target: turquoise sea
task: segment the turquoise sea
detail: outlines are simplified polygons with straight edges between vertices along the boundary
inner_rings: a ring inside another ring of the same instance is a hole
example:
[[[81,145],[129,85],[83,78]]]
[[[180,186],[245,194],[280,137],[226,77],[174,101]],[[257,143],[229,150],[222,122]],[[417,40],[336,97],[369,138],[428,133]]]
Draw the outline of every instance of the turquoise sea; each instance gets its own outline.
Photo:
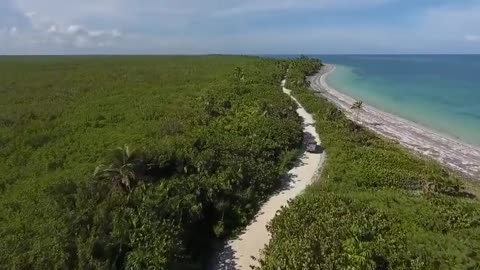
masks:
[[[337,68],[328,78],[328,83],[336,89],[385,111],[389,112],[469,143],[480,145],[480,55],[343,55],[339,56],[329,55],[327,56],[317,56],[326,63],[335,64]]]

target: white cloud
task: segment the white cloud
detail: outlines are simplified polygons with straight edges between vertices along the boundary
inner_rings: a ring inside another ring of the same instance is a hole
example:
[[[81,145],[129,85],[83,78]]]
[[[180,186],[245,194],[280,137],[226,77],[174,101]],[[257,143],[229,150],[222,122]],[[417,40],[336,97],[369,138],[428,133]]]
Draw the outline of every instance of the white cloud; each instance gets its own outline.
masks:
[[[113,31],[112,29],[112,36],[116,38],[121,37],[122,35],[122,33],[118,30],[114,29]]]
[[[15,27],[11,27],[9,31],[9,32],[11,36],[15,36],[16,35],[18,31],[16,27],[14,26]]]
[[[347,0],[277,0],[265,0],[261,1],[255,0],[246,0],[236,4],[222,9],[214,10],[213,14],[218,16],[245,15],[251,13],[279,11],[311,10],[328,9],[353,8],[364,8],[384,4],[392,0],[359,0],[355,1]]]
[[[50,33],[54,33],[58,31],[55,25],[51,25],[48,29],[47,32]]]
[[[130,0],[90,0],[76,1],[54,0],[14,0],[23,11],[33,11],[56,18],[62,21],[71,23],[81,21],[93,17],[101,17],[108,18],[112,20],[120,20],[127,21],[144,16],[156,16],[164,23],[169,23],[170,19],[179,20],[178,16],[188,17],[184,19],[204,18],[212,16],[225,15],[252,15],[251,13],[278,11],[322,9],[351,8],[364,8],[383,4],[396,0],[245,0],[241,1],[237,0],[147,0],[140,1]]]
[[[360,20],[355,22],[339,22],[332,20],[325,24],[308,24],[295,23],[293,27],[288,27],[290,11],[301,12],[314,9],[318,14],[340,12],[346,9],[366,9],[401,0],[217,0],[85,0],[81,1],[63,0],[0,0],[0,52],[43,53],[157,53],[340,53],[480,53],[480,47],[476,41],[480,41],[478,30],[480,23],[480,6],[478,2],[459,3],[425,6],[408,14],[396,25],[382,21],[366,24]],[[249,28],[249,23],[267,14],[286,14],[280,28],[272,25]],[[2,20],[2,5],[5,1],[9,3],[6,8],[16,14],[15,19]],[[20,16],[26,17],[27,23],[20,24]],[[16,29],[11,36],[12,26]]]
[[[83,26],[77,25],[72,25],[68,26],[65,32],[68,34],[75,35],[88,35],[88,30],[86,30]]]
[[[111,30],[107,30],[91,29],[85,26],[76,24],[68,25],[57,22],[47,17],[41,17],[35,12],[29,12],[24,15],[29,21],[31,27],[24,27],[20,29],[15,26],[10,27],[7,31],[0,31],[0,42],[6,44],[4,50],[9,48],[13,51],[19,51],[27,49],[29,51],[41,51],[44,47],[49,46],[50,50],[62,52],[74,51],[76,49],[93,49],[99,47],[106,47],[114,45],[114,43],[120,41],[122,34],[119,30],[115,29]]]
[[[476,41],[480,41],[480,35],[476,35],[468,34],[469,35],[465,35],[465,37],[464,37],[466,41],[471,41],[475,42]]]
[[[478,4],[463,5],[455,4],[451,4],[433,8],[426,11],[422,22],[423,28],[429,31],[428,35],[437,40],[454,40],[459,41],[467,39],[467,36],[472,37],[474,35],[469,35],[465,36],[464,33],[474,33],[478,31],[478,27],[480,24],[480,5]]]

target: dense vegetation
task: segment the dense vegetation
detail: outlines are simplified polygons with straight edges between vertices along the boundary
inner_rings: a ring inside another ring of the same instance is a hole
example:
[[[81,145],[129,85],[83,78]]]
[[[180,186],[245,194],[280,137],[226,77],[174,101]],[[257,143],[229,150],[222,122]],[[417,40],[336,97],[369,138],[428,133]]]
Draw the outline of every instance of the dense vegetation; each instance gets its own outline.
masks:
[[[292,64],[287,80],[295,96],[316,119],[316,128],[329,155],[319,183],[307,189],[306,193],[295,200],[277,216],[271,224],[272,239],[265,252],[262,269],[449,269],[480,269],[480,202],[466,192],[461,178],[432,161],[422,159],[408,152],[395,143],[385,140],[347,119],[344,114],[324,98],[316,96],[306,89],[305,75],[313,72],[321,66],[317,60],[299,59]]]
[[[212,239],[225,236],[247,222],[263,199],[270,194],[290,164],[302,139],[301,124],[291,100],[280,91],[279,83],[287,69],[287,62],[249,57],[206,56],[202,57],[26,57],[0,58],[0,269],[196,269],[201,267]]]

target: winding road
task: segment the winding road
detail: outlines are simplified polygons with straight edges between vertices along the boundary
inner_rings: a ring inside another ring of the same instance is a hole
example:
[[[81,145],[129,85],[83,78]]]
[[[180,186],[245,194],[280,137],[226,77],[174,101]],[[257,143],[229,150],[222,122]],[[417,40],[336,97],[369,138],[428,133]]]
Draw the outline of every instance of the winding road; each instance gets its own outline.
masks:
[[[277,213],[283,206],[287,206],[289,201],[299,195],[309,185],[315,180],[317,175],[321,169],[326,157],[326,153],[311,153],[304,151],[293,169],[291,169],[285,179],[285,184],[283,189],[274,195],[262,206],[254,220],[234,239],[227,241],[222,251],[217,255],[213,264],[212,270],[243,270],[258,266],[258,258],[260,258],[262,249],[269,243],[271,236],[267,229],[267,224],[274,218]],[[306,144],[314,140],[320,145],[320,138],[315,129],[314,119],[292,95],[290,90],[285,89],[285,79],[282,83],[283,92],[291,97],[298,105],[297,113],[303,120],[304,149],[306,149]]]

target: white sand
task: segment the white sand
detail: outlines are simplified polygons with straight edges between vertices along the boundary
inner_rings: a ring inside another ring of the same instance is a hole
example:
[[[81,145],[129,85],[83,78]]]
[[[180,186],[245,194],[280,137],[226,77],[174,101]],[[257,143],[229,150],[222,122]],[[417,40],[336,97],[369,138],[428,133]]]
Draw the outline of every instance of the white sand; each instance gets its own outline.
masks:
[[[357,122],[378,133],[386,137],[397,141],[404,146],[417,152],[441,162],[447,165],[451,168],[467,175],[476,180],[480,180],[480,147],[471,145],[429,129],[420,125],[383,111],[371,106],[364,104],[364,108],[360,112]],[[350,108],[356,100],[336,90],[328,85],[325,78],[336,68],[331,65],[327,65],[317,74],[309,78],[313,90],[318,92],[334,103],[344,111],[350,119],[354,120],[354,114]]]
[[[257,260],[259,257],[263,248],[268,244],[271,236],[266,227],[269,222],[275,217],[276,213],[292,199],[299,195],[304,189],[314,181],[325,159],[325,153],[320,154],[304,152],[297,163],[296,167],[291,170],[286,178],[285,187],[282,191],[272,197],[264,204],[255,218],[249,226],[239,235],[234,239],[227,242],[221,253],[217,256],[215,264],[212,268],[225,270],[240,269],[251,269],[251,266],[258,266]],[[302,106],[290,93],[291,91],[283,87],[283,91],[291,97],[298,105],[297,113],[303,118],[303,130],[306,141],[314,139],[320,145],[320,139],[315,129],[312,115],[306,112]],[[283,81],[282,86],[284,85],[285,81]]]

